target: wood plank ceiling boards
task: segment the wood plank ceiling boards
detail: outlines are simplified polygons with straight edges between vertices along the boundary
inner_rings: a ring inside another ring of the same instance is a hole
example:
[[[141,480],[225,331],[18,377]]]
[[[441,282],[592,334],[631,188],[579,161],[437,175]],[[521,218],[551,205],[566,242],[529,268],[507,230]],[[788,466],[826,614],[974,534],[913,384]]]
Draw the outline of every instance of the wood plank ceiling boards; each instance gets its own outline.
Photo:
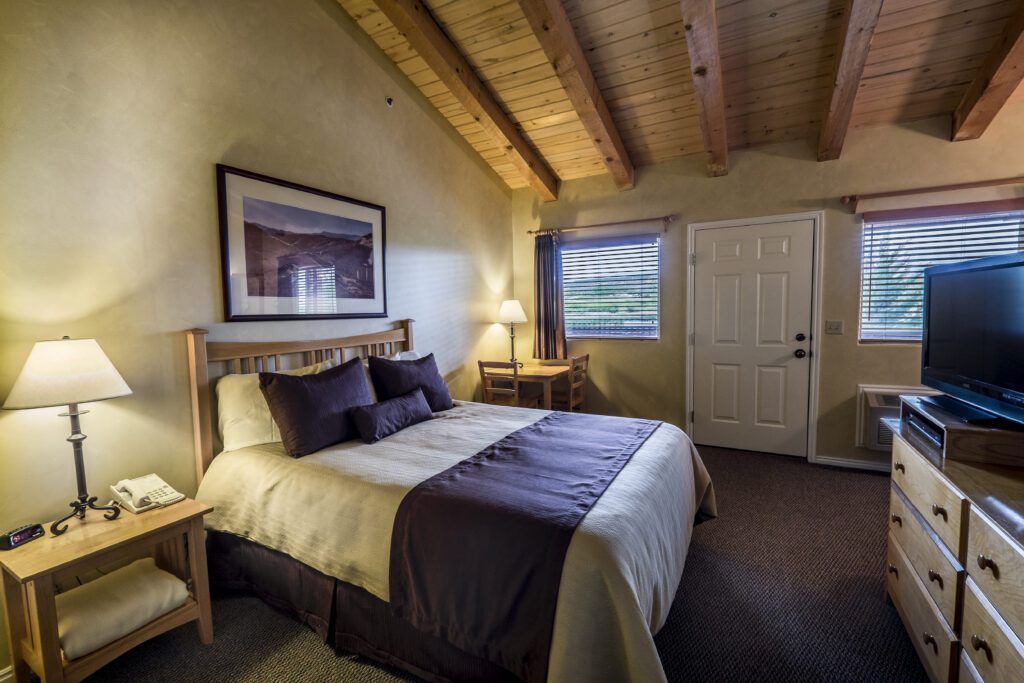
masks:
[[[960,112],[957,137],[980,135],[1021,75],[1021,0],[848,0],[811,0],[378,0],[337,0],[347,12],[510,188],[533,187],[543,199],[553,199],[560,181],[604,174],[622,189],[633,185],[637,167],[705,153],[711,174],[727,170],[729,150],[789,140],[818,140],[821,159],[836,158],[848,130]]]

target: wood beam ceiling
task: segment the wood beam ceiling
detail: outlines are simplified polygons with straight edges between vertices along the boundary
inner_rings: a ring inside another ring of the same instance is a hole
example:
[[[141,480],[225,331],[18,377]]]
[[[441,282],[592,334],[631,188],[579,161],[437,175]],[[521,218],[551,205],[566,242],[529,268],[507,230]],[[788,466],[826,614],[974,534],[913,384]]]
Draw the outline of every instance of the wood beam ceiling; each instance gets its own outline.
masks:
[[[545,201],[556,200],[558,191],[558,179],[549,167],[506,114],[490,91],[477,76],[471,65],[439,26],[424,3],[414,0],[375,0],[379,9],[406,39],[416,52],[459,101],[466,110],[502,148],[509,160]]]
[[[726,131],[725,104],[715,0],[680,0],[695,96],[704,145],[708,158],[707,169],[709,176],[720,176],[728,173],[728,145]]]
[[[952,140],[957,141],[975,139],[981,136],[1024,78],[1024,3],[1008,22],[999,41],[988,55],[972,81],[954,113]]]
[[[849,126],[858,90],[881,9],[883,0],[847,0],[831,91],[828,100],[828,105],[819,138],[818,151],[818,161],[839,159]]]
[[[614,182],[621,191],[635,186],[635,169],[582,49],[572,25],[560,0],[519,0],[519,4],[544,52],[554,69],[585,129],[599,152]]]

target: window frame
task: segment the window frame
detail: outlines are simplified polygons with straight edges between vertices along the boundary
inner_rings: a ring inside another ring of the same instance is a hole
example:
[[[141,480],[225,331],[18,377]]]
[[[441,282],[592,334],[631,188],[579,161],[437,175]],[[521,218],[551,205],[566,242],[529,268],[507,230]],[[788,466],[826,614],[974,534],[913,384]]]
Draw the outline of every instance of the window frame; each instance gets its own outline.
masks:
[[[661,340],[662,324],[662,289],[663,247],[664,241],[662,232],[643,232],[597,237],[561,238],[558,244],[560,255],[563,296],[562,309],[567,341],[581,341],[656,342]],[[657,266],[656,311],[656,333],[652,336],[595,334],[570,334],[565,299],[566,292],[564,262],[565,252],[589,249],[595,249],[640,244],[652,239],[656,245]]]
[[[947,215],[936,214],[934,210],[917,218],[893,218],[889,220],[861,218],[859,266],[860,270],[860,284],[857,300],[858,309],[857,314],[857,343],[861,345],[892,345],[896,346],[921,345],[923,338],[923,329],[918,331],[918,338],[903,338],[865,337],[865,298],[866,286],[869,281],[865,258],[866,241],[871,226],[889,224],[895,231],[904,226],[909,232],[922,232],[932,225],[937,232],[940,228],[937,224],[947,223],[951,225],[972,220],[998,220],[1002,217],[1018,216],[1020,220],[1018,227],[1018,252],[1024,251],[1024,210],[1011,210],[976,212],[952,212]],[[973,255],[958,261],[943,261],[942,263],[960,263],[986,257]],[[950,239],[954,239],[955,228],[950,228],[947,234]],[[924,297],[923,268],[920,294]],[[944,248],[944,246],[932,247],[933,251]],[[916,249],[925,250],[921,245]],[[972,248],[969,244],[962,248]],[[923,316],[923,300],[921,314]]]

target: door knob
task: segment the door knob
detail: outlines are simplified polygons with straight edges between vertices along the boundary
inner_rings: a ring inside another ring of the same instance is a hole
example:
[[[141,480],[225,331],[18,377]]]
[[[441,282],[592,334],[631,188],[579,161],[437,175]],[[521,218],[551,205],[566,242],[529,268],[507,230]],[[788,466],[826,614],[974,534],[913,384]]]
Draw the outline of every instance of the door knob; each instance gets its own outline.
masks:
[[[796,349],[798,350],[794,351],[794,356],[799,359],[805,358],[807,354],[806,350],[800,349]]]
[[[807,336],[803,333],[797,333],[795,337],[795,341],[801,342],[805,340]]]

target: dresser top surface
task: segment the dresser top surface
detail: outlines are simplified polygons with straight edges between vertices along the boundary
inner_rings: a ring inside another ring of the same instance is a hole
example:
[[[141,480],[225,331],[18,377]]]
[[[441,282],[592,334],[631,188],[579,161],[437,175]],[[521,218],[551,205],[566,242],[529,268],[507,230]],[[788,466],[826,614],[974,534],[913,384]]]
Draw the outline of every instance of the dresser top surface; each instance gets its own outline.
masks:
[[[931,454],[915,449],[945,475],[976,507],[990,518],[1024,548],[1024,468],[1018,468],[948,459],[939,463]],[[895,434],[903,437],[900,421],[895,419],[885,421]]]

